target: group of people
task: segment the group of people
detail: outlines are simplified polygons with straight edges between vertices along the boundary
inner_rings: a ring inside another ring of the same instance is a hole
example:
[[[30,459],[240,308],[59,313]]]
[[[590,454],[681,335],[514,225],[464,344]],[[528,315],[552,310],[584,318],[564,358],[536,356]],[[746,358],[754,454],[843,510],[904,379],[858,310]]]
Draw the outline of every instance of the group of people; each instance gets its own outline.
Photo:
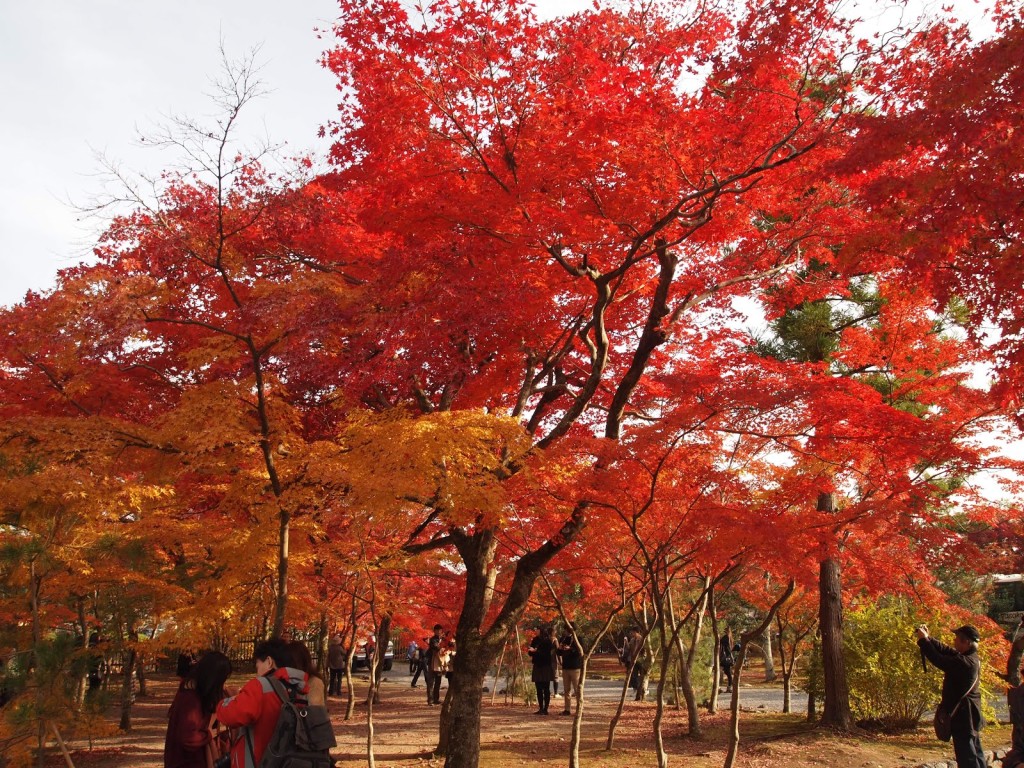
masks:
[[[323,708],[326,716],[325,683],[314,666],[311,653],[304,643],[273,638],[257,644],[254,651],[256,676],[232,696],[224,687],[232,671],[232,663],[225,654],[215,651],[207,652],[187,669],[180,668],[181,680],[170,709],[164,752],[164,768],[206,768],[229,765],[235,768],[258,765],[274,732],[282,705],[270,677],[275,678],[300,693],[306,709]]]
[[[440,624],[434,624],[431,637],[422,639],[424,644],[421,648],[414,640],[409,644],[408,659],[412,676],[411,687],[416,688],[421,672],[424,678],[428,706],[440,705],[440,688],[442,678],[450,679],[451,675],[450,667],[456,651],[455,637]]]
[[[567,631],[560,640],[556,640],[556,632],[553,626],[540,627],[527,650],[532,662],[531,679],[536,688],[538,707],[536,715],[548,715],[552,690],[557,697],[559,668],[562,676],[564,708],[561,715],[571,715],[571,702],[574,697],[578,708],[580,700],[580,679],[583,662],[583,655],[576,638],[574,625],[570,624]]]

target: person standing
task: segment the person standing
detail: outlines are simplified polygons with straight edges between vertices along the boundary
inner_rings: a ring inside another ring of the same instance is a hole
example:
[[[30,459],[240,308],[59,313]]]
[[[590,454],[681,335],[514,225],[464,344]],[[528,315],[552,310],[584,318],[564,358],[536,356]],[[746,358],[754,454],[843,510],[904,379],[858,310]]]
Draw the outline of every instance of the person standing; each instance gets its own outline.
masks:
[[[724,636],[720,639],[719,650],[719,665],[726,684],[725,692],[730,692],[732,687],[732,672],[734,664],[734,659],[732,645],[731,631],[727,630]]]
[[[417,670],[418,664],[419,647],[415,639],[412,639],[407,648],[407,661],[409,665],[409,675],[413,676]]]
[[[439,705],[439,701],[443,662],[442,655],[443,627],[440,623],[433,626],[433,635],[428,639],[424,662],[424,675],[426,687],[428,705]]]
[[[534,714],[541,715],[547,715],[551,696],[550,683],[554,680],[553,663],[552,657],[556,655],[556,648],[550,631],[541,627],[533,639],[528,650],[533,665],[531,679],[534,683],[537,691],[538,709]]]
[[[328,691],[328,696],[340,696],[345,665],[347,660],[341,634],[337,633],[331,640],[328,646],[328,670],[329,674]]]
[[[916,629],[917,643],[924,657],[944,673],[941,698],[939,707],[951,714],[951,732],[957,768],[986,768],[987,764],[981,745],[979,731],[982,725],[980,690],[981,663],[977,653],[980,634],[974,626],[966,625],[954,630],[954,645],[950,647],[930,637],[927,627],[921,626]]]
[[[231,661],[223,653],[212,651],[203,655],[199,662],[190,666],[183,678],[169,710],[164,752],[164,768],[208,768],[208,756],[210,762],[220,755],[221,746],[216,736],[216,718],[214,714],[218,704],[227,695],[224,686],[232,671]]]
[[[581,694],[580,685],[583,662],[583,655],[574,635],[576,626],[570,622],[568,632],[561,638],[558,649],[558,655],[561,662],[562,671],[564,707],[561,715],[571,715],[571,700],[575,697],[578,711],[581,701]]]
[[[558,652],[558,641],[554,625],[550,625],[546,630],[549,638],[552,644],[553,650],[551,655],[552,661],[552,697],[558,698],[558,682],[561,675],[561,661]]]
[[[220,722],[227,727],[241,729],[240,736],[233,741],[231,752],[231,768],[250,768],[259,764],[274,733],[281,707],[281,702],[269,678],[276,677],[282,684],[295,686],[304,696],[308,691],[308,678],[304,671],[294,668],[292,658],[285,641],[278,637],[257,643],[254,653],[257,676],[245,684],[237,695],[225,699],[217,706],[216,715]]]
[[[311,707],[315,706],[326,707],[326,698],[324,681],[314,664],[311,653],[304,642],[297,640],[292,640],[286,645],[291,657],[294,668],[301,670],[307,674],[307,705]]]
[[[646,673],[643,657],[644,649],[644,639],[638,627],[632,627],[623,642],[623,646],[620,657],[630,675],[629,682],[629,687],[635,691],[635,701],[642,701],[645,697],[644,685]]]

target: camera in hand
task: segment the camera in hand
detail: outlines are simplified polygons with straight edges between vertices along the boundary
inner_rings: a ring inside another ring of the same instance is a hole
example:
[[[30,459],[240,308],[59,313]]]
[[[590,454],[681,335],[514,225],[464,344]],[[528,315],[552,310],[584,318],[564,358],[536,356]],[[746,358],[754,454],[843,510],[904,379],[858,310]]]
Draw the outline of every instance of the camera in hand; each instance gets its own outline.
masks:
[[[216,758],[213,762],[213,768],[229,768],[230,764],[231,756],[230,754],[226,754]]]

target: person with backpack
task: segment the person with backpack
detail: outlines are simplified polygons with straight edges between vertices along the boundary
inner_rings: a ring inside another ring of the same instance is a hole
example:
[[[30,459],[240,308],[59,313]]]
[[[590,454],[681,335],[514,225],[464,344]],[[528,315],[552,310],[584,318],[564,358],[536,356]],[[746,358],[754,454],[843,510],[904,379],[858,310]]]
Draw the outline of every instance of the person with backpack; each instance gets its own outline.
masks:
[[[224,699],[217,707],[217,717],[222,724],[239,730],[231,749],[231,768],[277,768],[298,751],[310,759],[303,765],[330,767],[333,763],[326,749],[316,749],[307,739],[305,718],[296,713],[307,708],[308,676],[303,670],[295,668],[287,644],[278,637],[258,643],[254,652],[257,676],[248,682],[235,696]]]

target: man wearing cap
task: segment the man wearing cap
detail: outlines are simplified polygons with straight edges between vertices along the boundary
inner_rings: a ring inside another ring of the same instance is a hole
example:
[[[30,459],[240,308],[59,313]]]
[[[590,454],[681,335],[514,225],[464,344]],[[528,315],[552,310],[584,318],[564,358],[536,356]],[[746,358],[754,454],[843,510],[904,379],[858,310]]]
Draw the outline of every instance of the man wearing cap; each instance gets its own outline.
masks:
[[[954,646],[950,647],[930,637],[926,627],[917,627],[918,644],[924,657],[944,673],[940,706],[953,713],[951,724],[952,742],[958,768],[985,768],[987,764],[982,750],[979,733],[982,722],[980,704],[980,677],[981,665],[977,652],[980,634],[973,626],[965,625],[954,630]]]

